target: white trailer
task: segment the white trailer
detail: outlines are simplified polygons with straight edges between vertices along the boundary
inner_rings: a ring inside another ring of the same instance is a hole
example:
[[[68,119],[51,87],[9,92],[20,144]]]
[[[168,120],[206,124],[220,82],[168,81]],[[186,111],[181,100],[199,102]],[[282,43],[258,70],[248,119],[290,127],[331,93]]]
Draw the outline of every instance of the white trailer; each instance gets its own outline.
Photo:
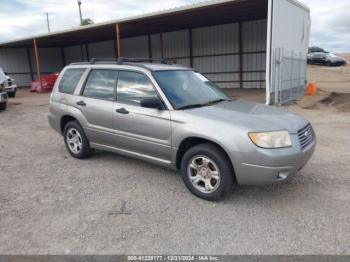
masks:
[[[307,57],[311,22],[310,17],[310,12],[309,8],[297,1],[293,0],[269,0],[268,15],[268,25],[266,71],[266,81],[267,95],[266,100],[268,104],[282,104],[304,95],[304,91],[307,80]]]

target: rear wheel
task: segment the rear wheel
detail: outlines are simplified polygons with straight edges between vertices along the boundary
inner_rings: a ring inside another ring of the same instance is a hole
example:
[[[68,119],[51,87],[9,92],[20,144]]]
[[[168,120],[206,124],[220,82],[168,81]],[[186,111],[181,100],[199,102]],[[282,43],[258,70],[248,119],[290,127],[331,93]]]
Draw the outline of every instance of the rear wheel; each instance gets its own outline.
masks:
[[[216,146],[211,144],[200,144],[189,149],[182,158],[181,167],[181,176],[187,188],[196,196],[206,200],[214,201],[222,198],[232,189],[233,181],[233,171],[229,160],[222,150]]]
[[[76,121],[72,121],[67,123],[64,129],[64,139],[66,147],[69,153],[75,158],[79,159],[83,159],[89,157],[93,154],[93,149],[90,147],[89,142],[82,128],[78,122]]]

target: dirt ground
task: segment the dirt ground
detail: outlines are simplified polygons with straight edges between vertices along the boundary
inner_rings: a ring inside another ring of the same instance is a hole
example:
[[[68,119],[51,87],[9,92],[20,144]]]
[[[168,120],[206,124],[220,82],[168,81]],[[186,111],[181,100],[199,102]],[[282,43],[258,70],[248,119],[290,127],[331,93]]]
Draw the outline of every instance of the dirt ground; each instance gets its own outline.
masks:
[[[211,203],[196,198],[188,192],[177,173],[151,164],[117,155],[99,151],[90,160],[80,161],[72,158],[66,151],[61,136],[50,129],[47,120],[49,94],[30,94],[27,89],[19,91],[17,98],[10,100],[8,110],[0,113],[1,138],[0,143],[0,254],[198,254],[350,254],[349,234],[350,228],[350,113],[338,111],[333,105],[320,103],[312,108],[304,109],[297,104],[288,105],[288,109],[304,116],[310,120],[315,129],[318,139],[317,151],[306,167],[290,183],[263,188],[241,187],[223,202]]]

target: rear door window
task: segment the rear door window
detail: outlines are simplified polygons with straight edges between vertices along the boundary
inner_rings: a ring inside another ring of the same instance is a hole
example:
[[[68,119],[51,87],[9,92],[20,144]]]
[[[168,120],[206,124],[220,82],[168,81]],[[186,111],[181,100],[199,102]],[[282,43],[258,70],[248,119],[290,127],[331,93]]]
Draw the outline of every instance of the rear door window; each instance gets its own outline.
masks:
[[[87,81],[83,92],[83,96],[91,98],[106,100],[111,101],[115,100],[116,87],[118,79],[118,71],[114,70],[103,69],[99,70],[92,70],[89,76]]]
[[[77,85],[80,80],[83,73],[84,73],[85,69],[67,69],[61,79],[58,88],[61,93],[72,94],[73,94]]]

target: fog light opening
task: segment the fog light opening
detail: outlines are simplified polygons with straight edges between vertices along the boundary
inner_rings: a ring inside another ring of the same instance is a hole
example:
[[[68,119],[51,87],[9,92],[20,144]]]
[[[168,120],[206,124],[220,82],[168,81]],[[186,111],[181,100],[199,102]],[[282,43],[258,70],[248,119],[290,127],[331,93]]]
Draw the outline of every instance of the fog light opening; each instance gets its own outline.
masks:
[[[288,177],[289,176],[289,172],[287,171],[280,171],[278,174],[277,179],[280,180],[286,180]]]

